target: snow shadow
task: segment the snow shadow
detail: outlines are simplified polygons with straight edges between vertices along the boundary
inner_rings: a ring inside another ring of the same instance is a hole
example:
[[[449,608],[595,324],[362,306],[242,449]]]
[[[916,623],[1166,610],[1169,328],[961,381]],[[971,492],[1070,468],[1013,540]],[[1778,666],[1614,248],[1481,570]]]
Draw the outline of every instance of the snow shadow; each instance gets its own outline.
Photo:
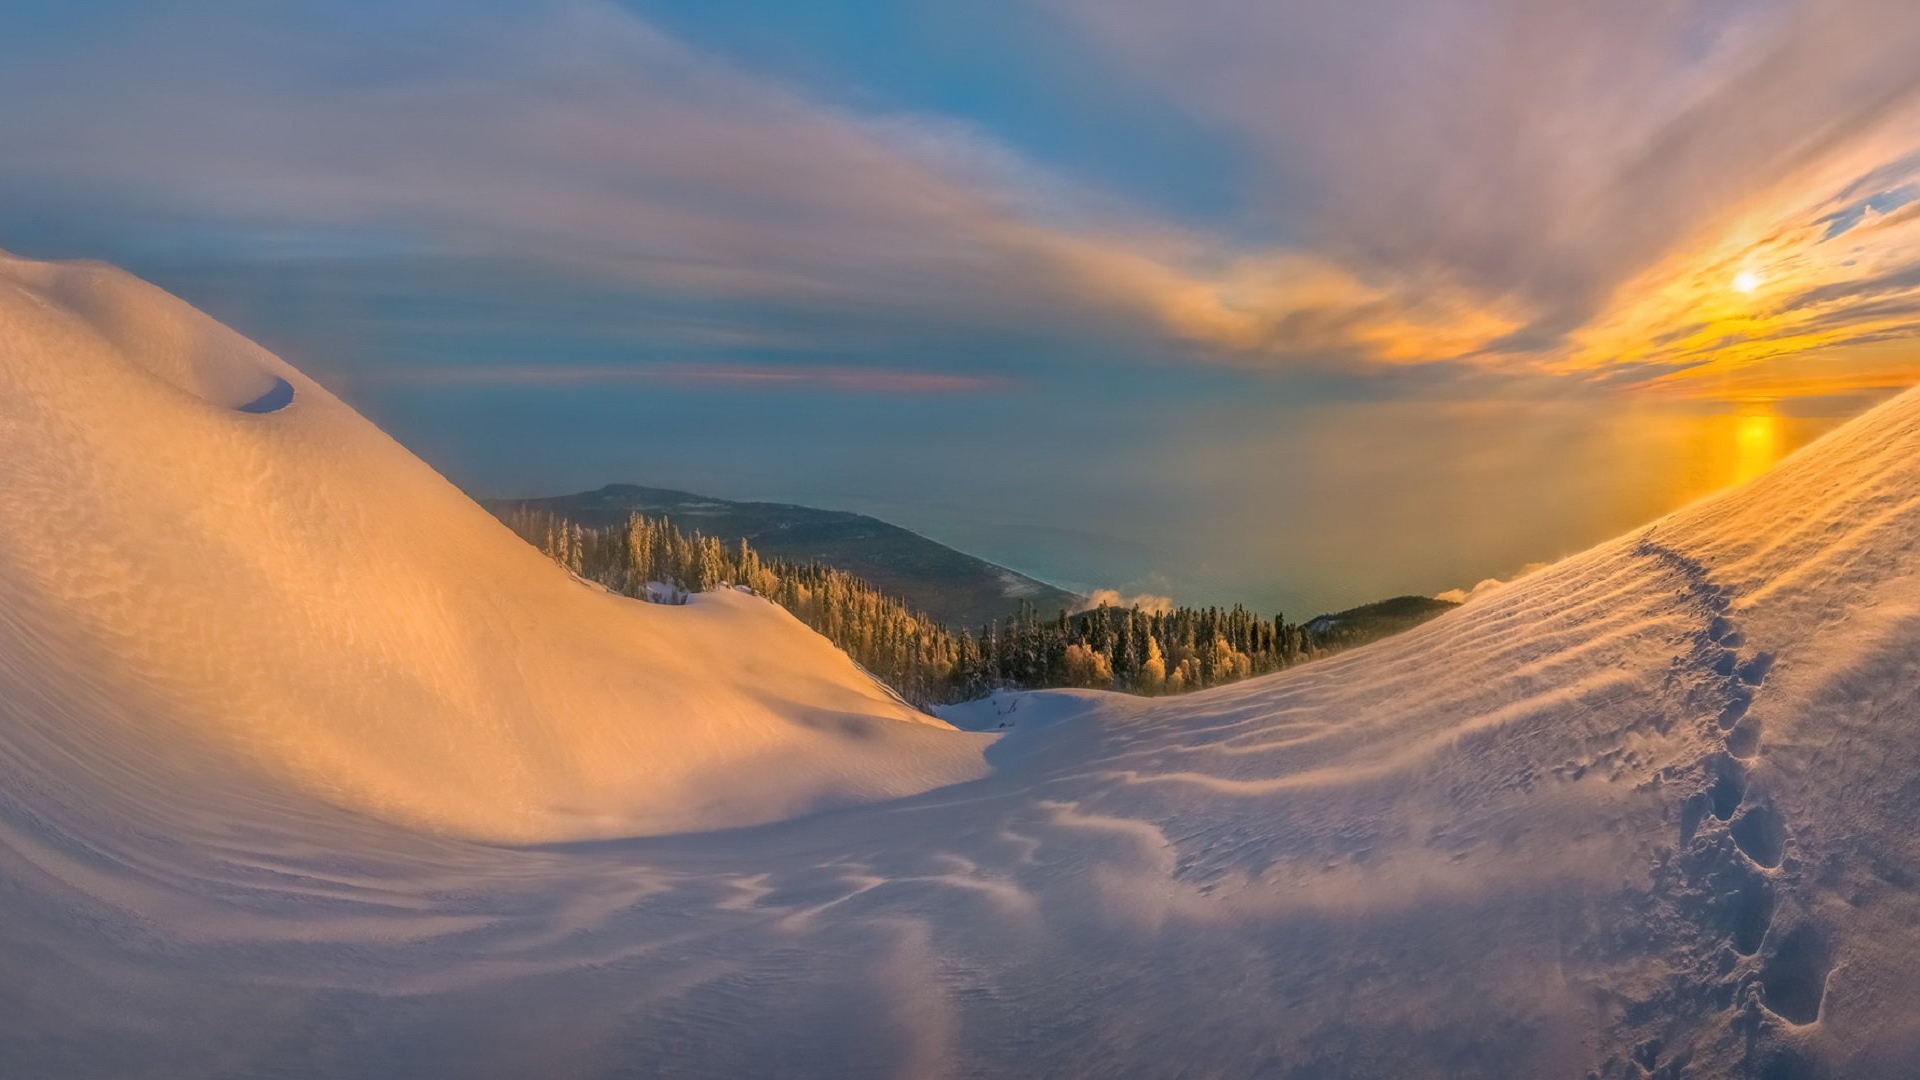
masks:
[[[267,391],[250,401],[237,406],[236,411],[252,414],[268,414],[280,411],[290,405],[293,401],[295,394],[293,385],[283,378],[275,377],[272,385]]]

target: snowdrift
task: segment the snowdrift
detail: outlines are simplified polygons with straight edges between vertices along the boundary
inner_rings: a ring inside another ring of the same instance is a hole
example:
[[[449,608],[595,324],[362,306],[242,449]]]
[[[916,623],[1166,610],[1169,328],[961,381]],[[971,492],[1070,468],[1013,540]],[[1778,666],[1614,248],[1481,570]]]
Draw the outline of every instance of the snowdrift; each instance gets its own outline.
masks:
[[[11,263],[0,300],[0,1075],[639,1076],[1912,1077],[1920,1060],[1920,483],[1920,395],[1901,396],[1804,450],[1767,476],[1515,582],[1397,638],[1280,675],[1167,701],[1088,693],[1017,694],[951,711],[956,726],[1006,733],[982,752],[982,738],[918,724],[819,642],[749,597],[645,610],[560,576],[317,385],[162,296],[109,270]],[[759,820],[751,829],[509,848],[472,842],[633,835]]]
[[[291,367],[176,299],[107,266],[32,263],[0,256],[0,721],[0,741],[24,775],[56,752],[74,769],[168,785],[168,803],[196,802],[229,785],[252,787],[251,798],[290,792],[440,833],[521,842],[723,827],[780,817],[823,804],[907,794],[981,774],[980,738],[958,734],[896,701],[820,638],[772,605],[726,591],[674,610],[635,603],[569,580],[418,460]],[[88,779],[64,773],[76,801],[93,800]]]

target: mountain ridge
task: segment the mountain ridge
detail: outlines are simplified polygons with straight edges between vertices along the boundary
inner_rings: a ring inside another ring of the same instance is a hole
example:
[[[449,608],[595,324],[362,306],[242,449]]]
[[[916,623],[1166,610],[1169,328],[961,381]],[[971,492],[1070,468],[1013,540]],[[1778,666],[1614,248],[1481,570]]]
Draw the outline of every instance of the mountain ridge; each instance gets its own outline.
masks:
[[[616,483],[565,495],[483,500],[497,514],[517,507],[548,511],[590,527],[623,523],[630,513],[667,518],[689,531],[696,529],[730,544],[744,538],[764,556],[796,562],[815,561],[855,575],[950,627],[972,627],[1013,614],[1022,600],[1045,612],[1078,609],[1086,598],[870,515],[783,502],[727,500],[669,488]]]

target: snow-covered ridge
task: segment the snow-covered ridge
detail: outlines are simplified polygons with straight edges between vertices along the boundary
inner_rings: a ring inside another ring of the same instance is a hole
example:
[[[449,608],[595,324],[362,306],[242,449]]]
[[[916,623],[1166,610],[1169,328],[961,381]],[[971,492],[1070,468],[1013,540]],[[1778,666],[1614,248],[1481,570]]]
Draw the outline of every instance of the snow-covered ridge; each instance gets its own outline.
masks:
[[[772,605],[727,592],[672,610],[623,601],[568,579],[427,467],[292,367],[164,292],[107,266],[0,259],[0,651],[0,736],[19,757],[39,753],[32,740],[57,738],[75,769],[178,769],[182,800],[231,783],[282,789],[437,832],[524,842],[733,826],[787,815],[820,805],[892,797],[982,774],[981,737],[955,733],[898,703],[821,639]]]

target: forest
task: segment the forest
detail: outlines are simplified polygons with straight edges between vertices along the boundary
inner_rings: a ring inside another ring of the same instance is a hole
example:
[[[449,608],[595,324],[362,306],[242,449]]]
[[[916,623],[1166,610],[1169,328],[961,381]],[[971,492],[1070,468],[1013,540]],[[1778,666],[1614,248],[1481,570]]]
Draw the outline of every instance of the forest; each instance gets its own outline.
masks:
[[[571,573],[624,595],[657,603],[684,603],[689,594],[730,587],[744,589],[776,603],[828,639],[907,700],[920,707],[976,699],[999,689],[1094,688],[1148,695],[1177,694],[1277,671],[1300,661],[1360,642],[1342,628],[1318,631],[1253,613],[1242,606],[1155,610],[1109,607],[1044,616],[1025,602],[1008,617],[976,627],[944,627],[846,572],[816,563],[763,558],[744,540],[734,544],[678,529],[668,519],[632,514],[623,526],[587,527],[544,510],[516,507],[502,514],[507,525]]]

